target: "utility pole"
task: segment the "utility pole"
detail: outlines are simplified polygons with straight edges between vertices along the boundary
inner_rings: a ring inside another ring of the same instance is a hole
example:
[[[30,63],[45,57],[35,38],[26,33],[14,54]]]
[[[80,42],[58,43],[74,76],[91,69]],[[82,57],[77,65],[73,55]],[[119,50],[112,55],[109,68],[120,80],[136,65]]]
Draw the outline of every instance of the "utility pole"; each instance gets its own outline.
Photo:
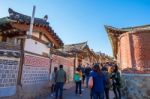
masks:
[[[30,25],[29,32],[27,36],[28,39],[29,37],[29,40],[32,36],[33,26],[34,22],[34,18],[35,14],[36,6],[33,6],[32,17],[31,18]]]

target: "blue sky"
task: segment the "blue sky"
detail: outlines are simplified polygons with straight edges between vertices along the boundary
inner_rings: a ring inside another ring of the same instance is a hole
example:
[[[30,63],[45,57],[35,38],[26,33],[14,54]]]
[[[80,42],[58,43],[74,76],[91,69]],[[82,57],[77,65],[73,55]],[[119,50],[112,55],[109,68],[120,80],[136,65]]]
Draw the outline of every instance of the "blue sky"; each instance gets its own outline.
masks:
[[[0,17],[3,17],[8,16],[8,9],[9,7],[15,10],[16,11],[27,15],[31,15],[33,5],[36,5],[36,12],[35,16],[41,18],[46,14],[48,15],[50,24],[56,33],[58,34],[65,44],[77,43],[87,41],[90,48],[97,52],[98,51],[100,51],[112,56],[112,51],[110,42],[107,36],[107,34],[104,28],[104,25],[109,25],[120,28],[123,27],[142,25],[149,24],[150,22],[150,0],[0,0]]]

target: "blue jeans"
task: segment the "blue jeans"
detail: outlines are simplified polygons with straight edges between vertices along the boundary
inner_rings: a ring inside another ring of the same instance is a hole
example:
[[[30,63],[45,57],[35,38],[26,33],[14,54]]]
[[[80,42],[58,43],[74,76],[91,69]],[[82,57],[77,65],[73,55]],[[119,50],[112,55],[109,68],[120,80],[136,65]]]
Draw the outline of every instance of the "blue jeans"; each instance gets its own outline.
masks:
[[[57,99],[58,97],[58,92],[61,99],[63,95],[63,89],[64,83],[62,82],[57,82],[56,85],[56,93],[55,98]]]
[[[93,99],[104,99],[104,92],[96,92],[98,93],[93,93],[92,95]]]
[[[89,76],[86,76],[86,87],[88,87]]]
[[[82,94],[81,87],[81,81],[76,81],[76,88],[75,93],[78,94]]]

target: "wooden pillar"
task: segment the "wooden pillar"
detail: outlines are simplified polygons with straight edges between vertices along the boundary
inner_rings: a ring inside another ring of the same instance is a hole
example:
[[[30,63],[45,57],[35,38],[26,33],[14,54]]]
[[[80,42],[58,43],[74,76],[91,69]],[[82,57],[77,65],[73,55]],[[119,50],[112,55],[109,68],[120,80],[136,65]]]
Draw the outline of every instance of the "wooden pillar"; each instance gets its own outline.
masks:
[[[2,35],[2,42],[6,42],[7,40],[7,36],[6,35]]]
[[[54,59],[50,58],[50,65],[49,74],[51,74],[52,64],[53,60]]]
[[[43,35],[41,31],[39,34],[39,39],[42,39],[42,35]]]
[[[52,46],[49,51],[50,51],[49,54],[50,54],[49,57],[50,61],[50,65],[49,74],[51,74],[52,69],[51,71],[52,67],[53,60],[52,57]]]
[[[20,48],[21,46],[21,52],[20,50],[21,54],[19,67],[18,74],[17,84],[22,86],[21,81],[22,77],[22,73],[24,61],[24,49],[25,43],[25,39],[21,39]]]
[[[76,67],[76,55],[74,58],[74,73],[75,75]]]
[[[75,67],[76,65],[76,69],[78,65],[78,55],[76,53],[76,57],[75,55],[76,59],[75,63],[76,61],[76,63]]]

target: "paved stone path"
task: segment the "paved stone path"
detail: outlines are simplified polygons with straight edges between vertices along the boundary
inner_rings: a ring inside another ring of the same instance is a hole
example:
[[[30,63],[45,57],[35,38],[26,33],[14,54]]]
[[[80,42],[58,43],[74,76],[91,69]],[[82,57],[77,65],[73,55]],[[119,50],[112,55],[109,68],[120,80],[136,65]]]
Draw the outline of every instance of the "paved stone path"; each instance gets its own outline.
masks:
[[[63,95],[64,98],[62,99],[90,99],[90,92],[88,88],[83,87],[82,92],[83,90],[83,92],[82,96],[78,95],[75,95],[75,88],[73,87],[65,90],[64,91],[64,97]],[[36,99],[53,99],[55,98],[49,95],[47,96],[43,97],[39,97]],[[112,91],[110,91],[110,97],[111,95],[110,99],[113,99],[114,96]]]

